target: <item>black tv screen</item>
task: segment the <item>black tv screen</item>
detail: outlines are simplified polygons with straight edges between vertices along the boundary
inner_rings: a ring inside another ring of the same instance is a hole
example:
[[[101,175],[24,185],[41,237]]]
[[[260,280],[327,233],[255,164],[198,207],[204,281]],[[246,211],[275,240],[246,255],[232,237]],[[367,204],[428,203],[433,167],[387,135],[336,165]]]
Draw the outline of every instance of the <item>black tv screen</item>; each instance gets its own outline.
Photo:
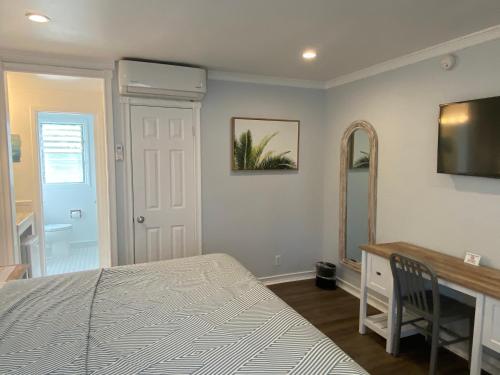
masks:
[[[438,173],[491,177],[500,178],[500,97],[488,98],[440,105],[438,151],[438,164],[437,169]]]

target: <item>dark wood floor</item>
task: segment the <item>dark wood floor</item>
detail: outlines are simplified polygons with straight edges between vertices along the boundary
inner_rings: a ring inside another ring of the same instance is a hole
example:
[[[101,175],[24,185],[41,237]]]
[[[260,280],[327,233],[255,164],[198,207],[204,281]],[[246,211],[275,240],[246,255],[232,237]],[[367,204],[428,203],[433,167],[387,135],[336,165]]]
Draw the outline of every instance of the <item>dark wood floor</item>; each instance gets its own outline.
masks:
[[[313,279],[269,286],[273,291],[326,335],[330,337],[333,341],[372,375],[391,375],[395,374],[412,375],[428,374],[429,349],[423,337],[419,335],[403,339],[401,345],[401,354],[398,358],[385,353],[385,339],[370,331],[365,335],[358,334],[359,299],[338,288],[334,291],[326,291],[316,287]],[[440,375],[454,375],[469,374],[466,361],[444,349],[440,349],[438,365]],[[378,312],[373,309],[369,314]]]

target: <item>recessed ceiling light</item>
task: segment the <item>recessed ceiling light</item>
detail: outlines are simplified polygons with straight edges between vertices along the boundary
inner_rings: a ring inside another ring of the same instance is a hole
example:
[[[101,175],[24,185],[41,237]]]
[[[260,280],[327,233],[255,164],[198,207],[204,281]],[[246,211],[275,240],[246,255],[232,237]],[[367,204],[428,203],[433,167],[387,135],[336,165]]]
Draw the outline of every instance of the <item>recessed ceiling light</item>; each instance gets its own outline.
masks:
[[[30,21],[40,23],[45,23],[50,21],[50,18],[44,15],[35,13],[26,13],[26,16]]]
[[[311,60],[316,58],[317,54],[315,50],[305,50],[302,55],[303,58],[307,60]]]

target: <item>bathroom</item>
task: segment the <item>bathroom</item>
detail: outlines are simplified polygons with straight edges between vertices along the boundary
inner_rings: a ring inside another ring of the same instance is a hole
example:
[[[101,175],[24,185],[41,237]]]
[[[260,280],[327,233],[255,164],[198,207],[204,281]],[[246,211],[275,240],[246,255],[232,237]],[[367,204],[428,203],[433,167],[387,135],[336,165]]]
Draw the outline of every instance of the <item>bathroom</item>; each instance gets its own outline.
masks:
[[[7,72],[7,79],[12,158],[17,225],[21,223],[21,219],[31,218],[31,226],[28,232],[18,230],[19,247],[23,263],[30,264],[30,273],[32,277],[65,273],[100,268],[98,186],[99,161],[96,154],[96,144],[101,143],[102,127],[104,116],[103,84],[102,79],[19,72]]]

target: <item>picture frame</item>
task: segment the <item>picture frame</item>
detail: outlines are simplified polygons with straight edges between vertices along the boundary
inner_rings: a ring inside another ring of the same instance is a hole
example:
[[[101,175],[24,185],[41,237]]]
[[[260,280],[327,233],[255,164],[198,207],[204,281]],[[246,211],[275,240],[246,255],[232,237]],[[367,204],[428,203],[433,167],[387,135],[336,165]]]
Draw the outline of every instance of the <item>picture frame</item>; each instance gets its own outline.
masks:
[[[236,171],[275,171],[279,170],[284,171],[297,171],[299,166],[300,120],[295,120],[243,117],[232,117],[231,122],[231,170]]]
[[[21,162],[21,138],[19,134],[11,134],[11,143],[12,161],[13,163],[17,163]]]

